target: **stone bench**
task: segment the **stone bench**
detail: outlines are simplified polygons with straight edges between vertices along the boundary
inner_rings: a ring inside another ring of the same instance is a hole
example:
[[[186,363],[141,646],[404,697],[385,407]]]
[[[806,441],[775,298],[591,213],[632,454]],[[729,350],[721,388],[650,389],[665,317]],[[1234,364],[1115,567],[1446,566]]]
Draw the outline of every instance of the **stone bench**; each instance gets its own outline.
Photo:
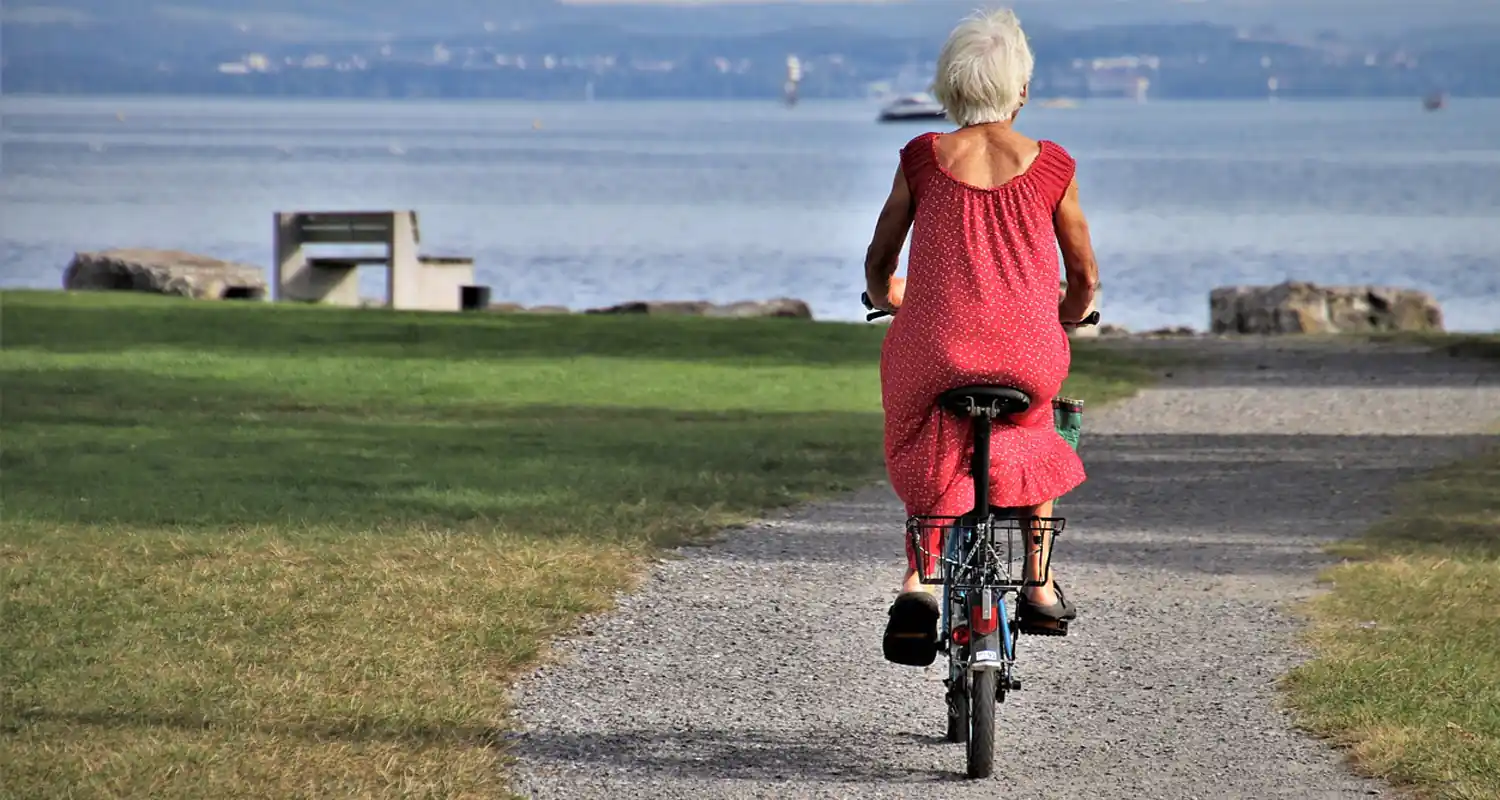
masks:
[[[278,212],[275,216],[275,272],[276,300],[325,303],[351,307],[361,305],[357,273],[361,266],[386,266],[387,275],[387,306],[395,309],[456,311],[461,309],[463,287],[474,283],[473,259],[466,257],[421,256],[418,252],[420,236],[416,211],[316,212]],[[383,253],[350,256],[308,257],[305,251],[311,245],[381,245]]]

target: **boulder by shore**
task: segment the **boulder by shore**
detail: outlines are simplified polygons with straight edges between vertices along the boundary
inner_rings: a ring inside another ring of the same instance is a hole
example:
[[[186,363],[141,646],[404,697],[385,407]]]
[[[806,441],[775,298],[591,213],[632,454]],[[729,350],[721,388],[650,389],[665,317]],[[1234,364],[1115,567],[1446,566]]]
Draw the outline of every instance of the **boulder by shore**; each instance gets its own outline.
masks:
[[[135,248],[76,253],[64,272],[63,287],[67,290],[90,291],[124,290],[215,300],[233,299],[264,300],[268,295],[268,284],[261,268],[182,251]]]
[[[1247,334],[1256,335],[1403,332],[1439,332],[1444,330],[1442,311],[1436,300],[1428,293],[1405,288],[1373,286],[1322,286],[1308,282],[1289,281],[1273,286],[1238,286],[1215,288],[1210,295],[1211,332],[1218,334]]]
[[[1102,326],[1072,330],[1073,338],[1153,338],[1238,335],[1359,334],[1399,332],[1443,332],[1443,311],[1434,297],[1423,291],[1389,286],[1324,286],[1304,281],[1288,281],[1272,286],[1229,286],[1214,288],[1209,295],[1210,325],[1206,333],[1182,326],[1135,332],[1107,321]],[[233,299],[268,300],[269,288],[263,268],[182,251],[139,248],[123,248],[76,253],[63,274],[64,290],[103,291],[132,291],[217,300]],[[720,304],[695,300],[633,301],[577,311],[558,305],[526,306],[510,302],[491,302],[487,310],[493,313],[623,315],[815,319],[807,302],[795,298],[780,297]],[[1061,283],[1059,299],[1067,284]]]
[[[587,309],[579,313],[595,315],[695,316],[729,318],[761,318],[772,317],[814,320],[808,303],[794,298],[774,298],[761,301],[743,301],[725,304],[716,304],[705,301],[633,301],[610,306]],[[498,313],[575,313],[561,306],[542,306],[528,307],[515,303],[499,302],[490,304],[488,311]]]
[[[711,317],[752,318],[773,317],[812,320],[813,316],[807,303],[798,299],[782,297],[759,301],[744,301],[720,305],[701,301],[664,301],[632,302],[606,307],[591,309],[584,312],[590,314],[643,314],[653,316],[689,315]]]

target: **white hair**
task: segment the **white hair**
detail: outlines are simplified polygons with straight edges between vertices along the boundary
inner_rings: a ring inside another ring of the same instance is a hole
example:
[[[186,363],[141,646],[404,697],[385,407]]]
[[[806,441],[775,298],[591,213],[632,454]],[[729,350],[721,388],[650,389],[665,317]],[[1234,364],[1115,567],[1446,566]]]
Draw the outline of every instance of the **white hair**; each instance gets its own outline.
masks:
[[[1016,115],[1023,103],[1023,91],[1030,81],[1034,65],[1034,57],[1015,13],[1010,8],[994,11],[977,13],[965,20],[953,30],[941,51],[931,91],[952,121],[961,126],[1008,121]]]

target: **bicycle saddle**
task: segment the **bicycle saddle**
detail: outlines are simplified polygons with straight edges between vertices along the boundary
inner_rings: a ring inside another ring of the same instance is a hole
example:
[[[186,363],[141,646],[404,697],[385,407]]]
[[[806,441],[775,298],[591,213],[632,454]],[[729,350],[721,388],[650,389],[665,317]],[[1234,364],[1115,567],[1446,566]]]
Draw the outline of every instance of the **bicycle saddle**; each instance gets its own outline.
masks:
[[[944,392],[939,398],[939,404],[948,410],[965,415],[969,415],[971,406],[985,408],[993,407],[997,409],[1000,416],[1011,416],[1022,413],[1029,409],[1032,401],[1027,393],[1012,387],[989,385],[974,385],[955,388]]]

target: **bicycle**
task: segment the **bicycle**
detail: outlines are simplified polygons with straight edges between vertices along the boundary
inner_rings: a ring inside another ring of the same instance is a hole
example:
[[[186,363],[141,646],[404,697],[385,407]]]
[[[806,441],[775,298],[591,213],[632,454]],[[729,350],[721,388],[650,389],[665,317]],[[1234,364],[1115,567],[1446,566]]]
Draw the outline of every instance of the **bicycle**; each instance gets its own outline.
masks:
[[[1026,588],[1044,586],[1050,571],[1052,543],[1043,541],[1048,533],[1054,541],[1066,524],[1064,517],[1024,517],[1020,508],[998,508],[988,505],[990,434],[993,426],[1029,409],[1033,398],[1015,387],[994,385],[970,385],[949,390],[938,397],[939,406],[970,421],[974,436],[970,465],[975,497],[973,510],[961,516],[912,516],[905,523],[908,540],[921,583],[942,586],[937,651],[947,653],[949,673],[946,679],[947,741],[966,744],[967,775],[974,780],[993,774],[996,707],[1008,692],[1022,688],[1015,672],[1015,641],[1023,628],[1008,598]],[[1017,578],[1017,540],[1025,534],[1020,558],[1029,558],[1028,544],[1039,549],[1036,581],[1026,581],[1024,564]],[[861,294],[869,322],[891,314],[873,307],[866,292]],[[1100,315],[1096,310],[1077,325],[1097,325]],[[1066,623],[1049,635],[1065,635]]]

